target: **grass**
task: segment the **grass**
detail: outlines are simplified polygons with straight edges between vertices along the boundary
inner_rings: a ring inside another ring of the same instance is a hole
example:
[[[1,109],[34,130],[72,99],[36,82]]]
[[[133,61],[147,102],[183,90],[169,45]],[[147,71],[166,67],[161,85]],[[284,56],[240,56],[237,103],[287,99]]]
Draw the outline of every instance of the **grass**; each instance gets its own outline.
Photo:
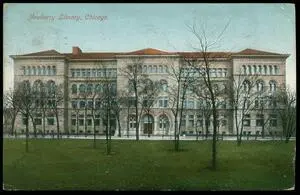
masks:
[[[265,142],[255,141],[243,142],[241,147],[236,147],[236,142],[224,141],[218,142],[217,171],[211,171],[208,167],[211,161],[211,141],[187,141],[181,142],[182,151],[178,152],[173,151],[173,141],[146,141],[112,140],[112,155],[105,155],[105,140],[97,140],[97,149],[92,149],[92,140],[29,140],[29,153],[25,153],[25,140],[3,139],[3,182],[8,186],[23,190],[146,190],[279,190],[290,188],[294,183],[293,165],[292,161],[294,153],[295,141],[287,143],[276,141],[269,141]]]

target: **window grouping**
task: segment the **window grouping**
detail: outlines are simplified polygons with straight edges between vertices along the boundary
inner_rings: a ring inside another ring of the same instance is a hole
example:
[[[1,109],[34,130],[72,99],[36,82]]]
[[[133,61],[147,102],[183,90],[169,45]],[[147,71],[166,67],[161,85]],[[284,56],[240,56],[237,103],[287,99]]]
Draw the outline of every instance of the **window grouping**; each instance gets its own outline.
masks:
[[[142,69],[142,73],[148,73],[146,74],[153,73],[168,73],[168,69],[167,65],[143,65]]]
[[[208,119],[209,120],[205,119],[205,118],[203,113],[199,113],[195,115],[195,114],[182,115],[181,120],[181,126],[183,131],[188,131],[189,133],[193,133],[196,131],[194,130],[201,131],[205,126],[210,127],[212,126],[212,118]],[[217,124],[218,128],[223,128],[227,126],[227,119],[226,115],[219,115],[221,116],[217,116]]]
[[[255,121],[252,121],[256,123],[252,124],[251,123],[251,115],[249,114],[245,114],[243,121],[243,126],[249,127],[255,125],[256,127],[260,127],[264,126],[269,125],[272,127],[277,127],[277,114],[272,114],[266,115],[259,113],[258,112],[255,116]]]
[[[104,69],[71,69],[71,77],[97,77],[108,78],[106,77],[112,78],[110,77],[114,78],[117,77],[117,69],[113,68],[108,68]]]
[[[102,83],[98,83],[94,84],[90,83],[86,84],[82,83],[76,84],[72,84],[71,87],[71,94],[74,95],[81,94],[81,95],[85,94],[87,95],[91,95],[95,93],[104,93],[107,91],[111,93],[113,94],[111,95],[115,95],[117,90],[117,86],[116,82],[112,82],[111,84],[105,85]]]
[[[279,67],[276,65],[242,65],[242,74],[247,75],[278,75],[280,71],[279,72]]]
[[[30,76],[55,76],[56,74],[56,66],[24,66],[22,67],[23,71],[23,75]]]
[[[255,84],[255,88],[257,92],[263,92],[267,91],[268,87],[263,80],[257,80]],[[270,80],[269,83],[269,92],[275,92],[277,89],[277,82],[274,80]],[[246,80],[243,83],[243,90],[249,92],[251,85],[250,81]]]
[[[183,76],[195,77],[206,76],[207,74],[206,69],[204,68],[182,68],[182,72]],[[209,68],[209,69],[208,73],[210,77],[227,77],[228,73],[228,72],[227,68]]]

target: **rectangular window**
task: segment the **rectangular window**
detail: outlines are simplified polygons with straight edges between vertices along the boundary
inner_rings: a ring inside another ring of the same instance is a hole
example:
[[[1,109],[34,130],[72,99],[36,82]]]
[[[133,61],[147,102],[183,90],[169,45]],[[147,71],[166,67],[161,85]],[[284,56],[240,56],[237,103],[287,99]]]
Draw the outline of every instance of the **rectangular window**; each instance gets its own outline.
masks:
[[[256,117],[256,126],[263,126],[264,124],[264,115],[262,114],[257,114]]]
[[[194,101],[190,100],[188,102],[188,108],[193,109],[194,107]]]
[[[72,126],[76,126],[76,119],[72,119],[71,122]]]
[[[96,126],[100,126],[100,119],[95,119],[94,122],[95,127]]]
[[[87,119],[87,125],[90,126],[92,125],[92,119]]]
[[[80,77],[81,76],[80,72],[81,73],[79,69],[77,70],[76,71],[76,77]]]
[[[93,101],[88,101],[88,108],[93,108]]]
[[[91,70],[89,69],[87,69],[86,76],[89,77],[91,76]]]
[[[26,118],[22,118],[22,121],[23,125],[26,125]]]
[[[42,119],[38,118],[36,118],[35,117],[34,122],[36,125],[41,125],[42,123]]]
[[[250,114],[246,114],[244,115],[243,126],[250,126]]]
[[[92,77],[96,77],[97,76],[97,72],[96,69],[92,69]]]
[[[186,116],[184,115],[182,115],[181,122],[181,126],[184,127],[186,126]]]
[[[79,126],[83,126],[84,124],[84,119],[79,119]]]
[[[206,127],[207,125],[209,128],[210,124],[210,120],[205,120]]]
[[[189,115],[189,122],[188,126],[190,127],[194,127],[194,115]]]
[[[47,125],[54,125],[54,118],[47,118]]]
[[[86,70],[85,69],[81,69],[82,77],[86,77]]]
[[[273,127],[277,127],[277,115],[275,114],[270,114],[270,126]]]
[[[75,73],[76,73],[74,69],[71,69],[71,73],[72,77],[75,77]]]
[[[101,73],[101,69],[97,69],[97,77],[101,77],[102,76]]]
[[[72,101],[72,108],[75,109],[77,108],[77,101]]]

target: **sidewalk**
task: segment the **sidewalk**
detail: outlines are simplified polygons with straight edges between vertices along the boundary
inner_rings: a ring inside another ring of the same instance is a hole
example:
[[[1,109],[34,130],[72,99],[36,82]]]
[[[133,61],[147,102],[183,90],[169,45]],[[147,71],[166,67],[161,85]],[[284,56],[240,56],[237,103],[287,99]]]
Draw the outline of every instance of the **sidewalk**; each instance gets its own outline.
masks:
[[[149,137],[144,135],[140,135],[139,138],[141,140],[174,140],[174,136],[169,136],[171,135],[165,136],[159,136],[153,135]],[[85,135],[74,135],[66,136],[68,135],[63,135],[62,134],[61,139],[94,139],[94,135],[83,136]],[[113,140],[136,140],[136,136],[131,136],[127,137],[126,135],[121,136],[123,137],[113,136],[110,138]],[[256,141],[265,141],[280,140],[284,141],[285,140],[279,137],[274,138],[272,137],[264,137],[266,138],[257,137]],[[197,140],[196,136],[180,136],[180,140],[187,141],[195,141]],[[24,135],[18,135],[17,137],[9,135],[4,135],[3,138],[24,139],[27,137]],[[54,135],[54,137],[50,135],[46,135],[45,138],[38,134],[37,139],[57,139],[57,135]],[[224,135],[223,140],[230,141],[236,141],[236,136],[225,136]],[[244,141],[251,141],[255,140],[255,137],[249,137],[248,140],[246,136],[241,139]],[[204,138],[206,137],[199,136],[198,139],[199,141],[204,140],[212,140],[212,136],[211,136],[206,139]],[[106,139],[106,136],[101,135],[97,135],[95,139]],[[291,136],[290,140],[296,140],[296,138]],[[218,141],[222,141],[222,137],[219,137]],[[30,135],[30,138],[34,138],[33,135]]]

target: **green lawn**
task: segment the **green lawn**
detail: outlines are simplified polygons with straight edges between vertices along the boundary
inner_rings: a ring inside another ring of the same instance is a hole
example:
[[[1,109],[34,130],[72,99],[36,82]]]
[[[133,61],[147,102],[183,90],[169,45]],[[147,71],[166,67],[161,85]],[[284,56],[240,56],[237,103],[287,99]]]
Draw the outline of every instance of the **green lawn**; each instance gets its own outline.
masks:
[[[294,183],[294,179],[292,163],[295,141],[287,143],[276,141],[269,141],[265,142],[255,141],[243,142],[241,147],[236,147],[236,142],[224,141],[218,142],[217,171],[212,171],[207,168],[211,160],[211,141],[181,141],[182,152],[173,152],[173,141],[146,141],[112,140],[112,155],[107,156],[105,152],[105,140],[97,140],[97,149],[92,149],[92,140],[30,140],[29,147],[29,153],[25,153],[25,140],[3,139],[3,177],[4,183],[17,189],[35,190],[39,189],[46,190],[62,189],[71,190],[170,190],[279,190],[291,187]]]

